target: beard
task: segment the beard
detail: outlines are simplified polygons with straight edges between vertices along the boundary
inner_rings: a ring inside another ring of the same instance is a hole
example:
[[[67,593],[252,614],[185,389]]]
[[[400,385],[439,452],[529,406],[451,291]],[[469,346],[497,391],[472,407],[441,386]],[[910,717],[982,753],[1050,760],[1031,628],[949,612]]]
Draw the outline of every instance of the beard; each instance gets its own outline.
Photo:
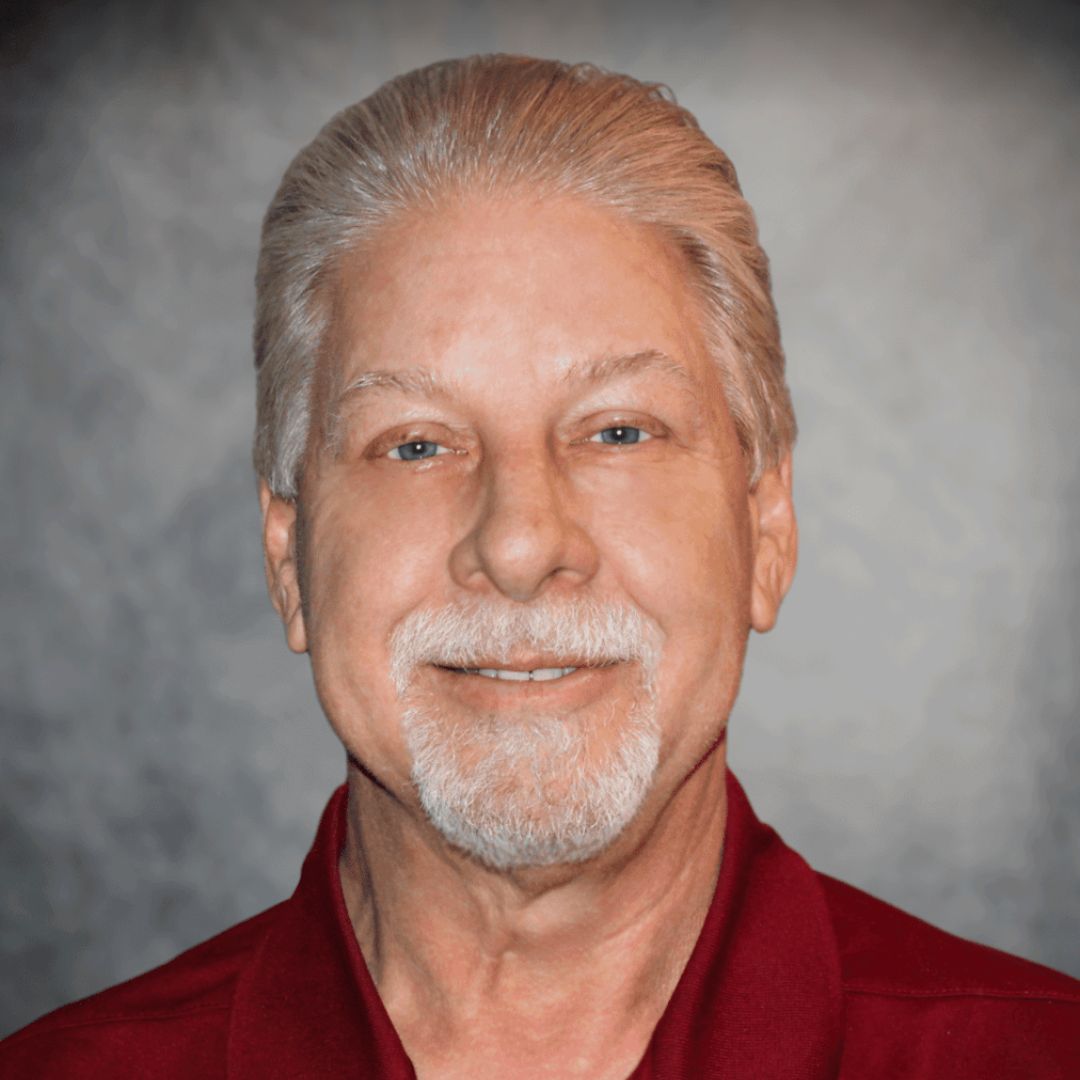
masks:
[[[660,731],[654,681],[661,634],[658,627],[633,607],[579,601],[506,610],[490,606],[412,613],[396,630],[391,641],[391,672],[403,704],[402,729],[412,762],[411,775],[422,807],[432,824],[449,843],[493,869],[504,870],[582,862],[605,850],[635,817],[652,783],[659,759]],[[461,668],[478,667],[475,658],[505,657],[522,646],[595,664],[637,660],[642,676],[629,705],[621,715],[613,708],[597,719],[532,707],[464,716],[413,685],[415,672],[425,663]]]

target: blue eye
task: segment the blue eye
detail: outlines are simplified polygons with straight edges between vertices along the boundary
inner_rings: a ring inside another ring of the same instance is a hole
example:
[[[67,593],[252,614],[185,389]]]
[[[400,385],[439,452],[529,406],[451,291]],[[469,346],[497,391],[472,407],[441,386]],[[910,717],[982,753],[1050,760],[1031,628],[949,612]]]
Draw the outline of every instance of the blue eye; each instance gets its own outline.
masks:
[[[425,440],[418,440],[394,447],[387,455],[395,460],[414,461],[430,458],[438,455],[440,451],[447,452],[446,448],[433,441]]]
[[[619,425],[604,429],[597,433],[601,442],[611,445],[630,445],[653,438],[652,436],[639,427],[624,425]],[[597,436],[593,436],[589,441],[596,441]]]

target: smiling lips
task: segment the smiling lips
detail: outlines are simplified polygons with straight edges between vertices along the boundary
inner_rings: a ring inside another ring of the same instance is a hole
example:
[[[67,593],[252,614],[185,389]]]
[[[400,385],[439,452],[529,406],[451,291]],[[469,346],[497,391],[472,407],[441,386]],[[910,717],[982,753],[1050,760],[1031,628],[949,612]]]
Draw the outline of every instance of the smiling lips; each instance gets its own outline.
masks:
[[[443,691],[469,709],[501,710],[529,704],[566,709],[572,712],[588,707],[613,691],[615,675],[624,665],[618,661],[598,662],[575,657],[512,657],[509,661],[514,667],[492,666],[492,657],[473,659],[477,666],[435,665],[435,671],[443,673]]]
[[[488,678],[511,681],[547,681],[554,680],[573,673],[579,669],[574,666],[565,667],[547,667],[528,670],[520,670],[504,668],[455,668],[449,669],[458,673],[484,676]]]
[[[519,682],[543,682],[559,680],[580,670],[585,671],[602,669],[613,666],[619,662],[614,660],[595,662],[583,660],[576,662],[553,663],[551,657],[543,657],[517,661],[514,667],[486,665],[463,667],[448,665],[436,665],[442,669],[457,674],[481,676],[492,680]]]

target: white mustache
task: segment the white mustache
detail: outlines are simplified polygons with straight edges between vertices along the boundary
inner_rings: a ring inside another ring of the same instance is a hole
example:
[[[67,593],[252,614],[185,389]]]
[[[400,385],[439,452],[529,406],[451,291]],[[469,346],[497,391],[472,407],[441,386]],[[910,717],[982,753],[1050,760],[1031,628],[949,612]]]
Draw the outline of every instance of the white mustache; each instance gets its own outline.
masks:
[[[642,664],[645,685],[651,690],[664,634],[656,622],[632,605],[584,598],[555,602],[542,601],[526,606],[500,606],[490,601],[412,612],[395,628],[390,641],[390,675],[399,696],[405,695],[416,667],[427,664],[459,668],[479,667],[482,660],[508,664],[514,652],[527,648],[593,665],[636,660]]]

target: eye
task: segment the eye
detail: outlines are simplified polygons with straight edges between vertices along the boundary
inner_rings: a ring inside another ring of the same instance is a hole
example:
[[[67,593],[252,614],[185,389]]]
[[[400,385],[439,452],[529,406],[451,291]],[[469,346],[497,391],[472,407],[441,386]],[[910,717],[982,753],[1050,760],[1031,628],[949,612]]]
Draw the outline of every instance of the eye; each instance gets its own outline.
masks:
[[[415,461],[431,458],[440,454],[450,453],[449,449],[433,441],[427,440],[417,440],[396,446],[388,452],[388,456],[394,460]]]
[[[611,445],[632,445],[652,438],[653,436],[639,427],[627,425],[620,425],[606,428],[591,437],[589,441],[598,441]]]

